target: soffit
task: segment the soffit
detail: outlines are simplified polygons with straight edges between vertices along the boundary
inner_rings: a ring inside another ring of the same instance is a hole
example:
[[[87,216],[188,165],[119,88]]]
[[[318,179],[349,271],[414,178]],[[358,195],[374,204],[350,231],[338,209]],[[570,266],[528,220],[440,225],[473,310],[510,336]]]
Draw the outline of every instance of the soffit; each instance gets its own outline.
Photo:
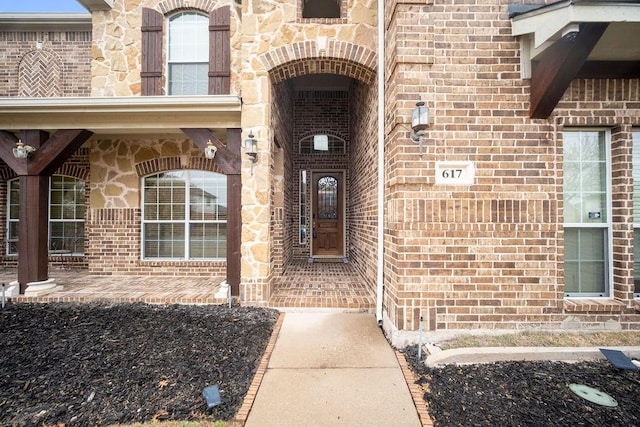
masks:
[[[520,43],[521,77],[531,79],[531,91],[530,114],[531,118],[548,118],[572,81],[580,78],[597,79],[619,79],[640,78],[640,30],[640,0],[630,1],[621,0],[612,1],[564,0],[543,6],[515,5],[509,7],[513,35],[518,37]]]
[[[640,60],[640,46],[637,42],[640,38],[640,1],[592,1],[566,0],[544,6],[525,12],[512,15],[512,35],[520,37],[530,43],[527,47],[529,59],[533,60],[554,42],[570,33],[579,31],[579,25],[586,23],[605,23],[609,24],[607,29],[596,45],[588,58],[589,62],[593,60],[620,61]]]
[[[20,98],[0,98],[0,130],[17,131],[25,129],[53,130],[60,129],[86,129],[98,134],[116,135],[121,134],[182,134],[181,128],[225,129],[232,128],[240,128],[241,108],[241,100],[238,96],[213,95],[207,96],[109,97]]]

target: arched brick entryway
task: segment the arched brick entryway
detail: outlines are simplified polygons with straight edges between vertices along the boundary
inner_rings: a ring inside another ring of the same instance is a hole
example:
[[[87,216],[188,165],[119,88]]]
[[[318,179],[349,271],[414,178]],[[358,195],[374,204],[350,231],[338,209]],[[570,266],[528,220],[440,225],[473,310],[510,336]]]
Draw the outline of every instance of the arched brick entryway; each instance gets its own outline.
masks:
[[[342,41],[328,40],[325,49],[320,51],[318,41],[312,40],[283,46],[258,57],[268,71],[271,85],[271,111],[270,126],[276,146],[272,151],[274,177],[271,181],[272,206],[270,227],[271,243],[271,305],[281,307],[322,307],[372,309],[374,302],[370,297],[375,280],[371,254],[375,252],[375,242],[370,229],[375,228],[375,187],[369,179],[377,173],[375,158],[377,147],[371,145],[377,134],[377,118],[376,53],[366,48]],[[317,205],[313,203],[315,189],[311,179],[322,174],[339,174],[345,189],[340,190],[341,212],[339,240],[335,254],[329,255],[315,247],[318,237],[314,232]],[[339,137],[345,140],[343,152],[318,153],[303,151],[298,144],[316,134]]]

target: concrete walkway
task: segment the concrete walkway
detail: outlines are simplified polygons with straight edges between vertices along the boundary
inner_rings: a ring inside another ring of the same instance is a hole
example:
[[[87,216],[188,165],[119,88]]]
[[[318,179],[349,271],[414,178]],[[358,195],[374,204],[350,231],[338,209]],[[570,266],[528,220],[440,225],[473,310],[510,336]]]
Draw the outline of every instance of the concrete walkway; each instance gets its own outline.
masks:
[[[412,427],[421,426],[412,398],[393,350],[386,341],[372,314],[350,313],[287,313],[245,426],[370,426],[375,425]]]

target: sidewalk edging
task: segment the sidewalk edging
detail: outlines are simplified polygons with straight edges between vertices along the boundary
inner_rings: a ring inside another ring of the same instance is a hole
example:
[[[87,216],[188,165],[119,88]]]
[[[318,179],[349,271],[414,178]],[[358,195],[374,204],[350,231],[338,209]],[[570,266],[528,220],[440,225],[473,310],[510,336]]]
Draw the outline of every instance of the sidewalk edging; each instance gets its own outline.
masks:
[[[285,317],[285,313],[281,312],[274,326],[272,333],[261,360],[241,407],[238,411],[233,421],[239,422],[245,425],[263,379],[278,336]]]
[[[434,425],[431,417],[428,412],[428,405],[424,398],[424,393],[425,391],[422,386],[416,384],[416,379],[415,375],[408,365],[403,353],[397,350],[394,350],[406,383],[411,394],[416,411],[417,411],[420,422],[423,427],[431,427]]]

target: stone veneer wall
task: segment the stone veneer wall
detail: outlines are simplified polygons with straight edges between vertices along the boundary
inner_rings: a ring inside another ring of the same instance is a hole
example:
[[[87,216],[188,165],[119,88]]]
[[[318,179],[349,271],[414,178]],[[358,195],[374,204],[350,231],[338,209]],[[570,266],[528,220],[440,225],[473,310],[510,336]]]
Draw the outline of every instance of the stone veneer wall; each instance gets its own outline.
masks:
[[[519,71],[519,42],[512,36],[506,0],[483,0],[462,4],[452,0],[423,4],[397,0],[386,5],[386,23],[391,30],[387,39],[386,148],[388,193],[386,203],[386,266],[384,305],[391,324],[399,330],[416,330],[422,314],[429,329],[605,326],[609,327],[640,328],[637,304],[631,300],[632,272],[632,251],[630,126],[640,124],[638,81],[575,81],[548,121],[529,119],[529,81],[521,79]],[[612,154],[614,165],[614,300],[564,300],[563,295],[562,168],[562,129],[571,126],[604,126],[612,128]],[[475,184],[468,186],[435,186],[436,161],[473,161],[476,169]],[[419,97],[430,107],[431,121],[422,158],[418,154],[418,147],[409,138],[410,113]]]
[[[140,190],[141,178],[147,175],[164,171],[183,169],[205,170],[221,173],[213,161],[206,159],[203,153],[190,140],[183,137],[168,136],[160,139],[91,139],[91,166],[90,205],[86,227],[88,238],[87,256],[90,272],[96,274],[116,274],[214,276],[224,277],[226,273],[226,261],[154,261],[141,259],[141,219]]]
[[[141,40],[142,8],[146,7],[154,9],[168,16],[177,11],[184,10],[199,10],[205,12],[210,12],[217,8],[231,5],[231,94],[239,94],[240,49],[239,12],[236,3],[231,0],[114,0],[112,10],[93,12],[93,37],[91,73],[91,95],[96,96],[133,96],[141,94],[141,67],[142,49]],[[166,40],[163,47],[163,55],[166,56]],[[166,86],[166,75],[162,83]]]
[[[51,32],[46,31],[40,32],[31,31],[27,32],[5,32],[0,29],[0,85],[0,97],[32,96],[36,97],[49,96],[88,96],[90,92],[90,75],[91,32],[87,31]],[[42,48],[38,49],[37,42],[42,42]],[[20,78],[21,65],[23,74],[21,82]]]
[[[350,252],[351,261],[360,273],[368,288],[374,293],[377,280],[378,204],[378,153],[377,108],[371,108],[378,103],[377,86],[368,86],[359,82],[354,85],[350,101],[352,115],[351,128],[351,140],[349,156],[350,174],[350,196],[348,210],[348,220],[350,224]]]
[[[259,154],[260,160],[254,167],[254,175],[250,177],[247,163],[243,163],[243,230],[243,234],[242,267],[243,295],[248,295],[253,287],[264,289],[265,279],[271,276],[270,256],[264,256],[263,250],[272,239],[269,219],[272,210],[269,205],[270,199],[263,196],[272,194],[270,177],[271,165],[264,159],[274,159],[271,155],[265,156],[265,152],[272,147],[271,140],[275,136],[269,130],[276,99],[270,91],[272,85],[296,76],[311,73],[336,73],[366,79],[371,75],[370,67],[375,63],[375,2],[371,0],[354,0],[349,2],[345,23],[321,23],[298,19],[299,0],[273,1],[259,1],[242,2],[241,42],[242,50],[241,64],[242,78],[240,84],[243,100],[242,129],[252,129],[260,141]],[[326,51],[318,51],[317,37],[327,37],[328,42]],[[284,212],[285,222],[291,220],[290,214]]]

